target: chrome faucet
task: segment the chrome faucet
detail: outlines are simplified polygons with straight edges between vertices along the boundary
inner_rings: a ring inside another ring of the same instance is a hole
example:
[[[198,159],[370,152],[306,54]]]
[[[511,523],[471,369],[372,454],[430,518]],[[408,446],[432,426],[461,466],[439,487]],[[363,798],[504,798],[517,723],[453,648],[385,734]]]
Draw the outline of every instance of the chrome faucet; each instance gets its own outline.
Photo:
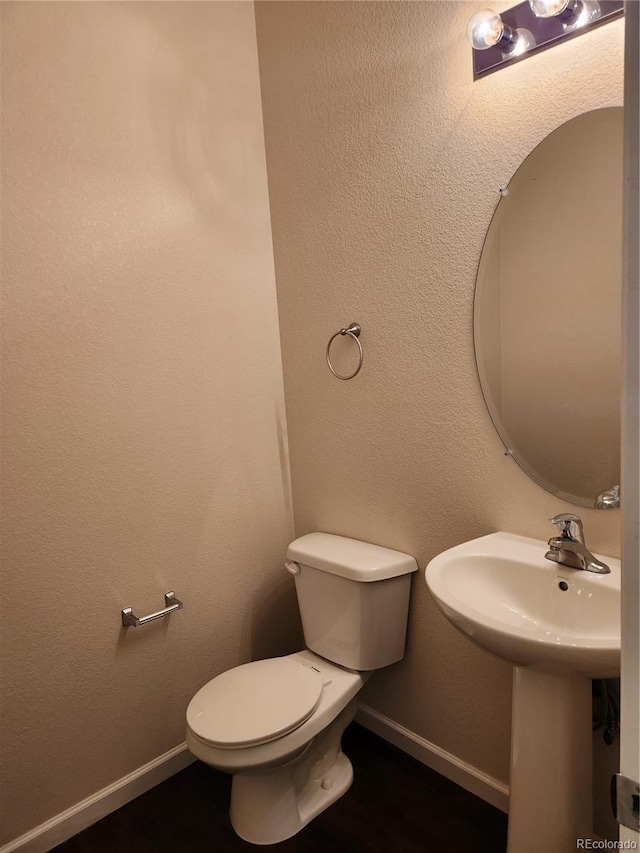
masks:
[[[586,548],[582,522],[577,515],[562,513],[549,520],[558,526],[559,535],[550,539],[548,543],[550,550],[545,554],[545,558],[564,566],[603,574],[611,572],[610,568],[599,560]]]

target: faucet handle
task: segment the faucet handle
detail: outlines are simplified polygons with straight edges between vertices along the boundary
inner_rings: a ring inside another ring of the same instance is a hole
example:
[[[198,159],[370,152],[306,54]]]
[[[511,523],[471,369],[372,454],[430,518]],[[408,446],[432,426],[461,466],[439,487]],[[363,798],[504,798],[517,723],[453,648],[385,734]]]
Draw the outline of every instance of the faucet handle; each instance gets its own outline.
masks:
[[[582,520],[579,516],[569,513],[560,513],[549,520],[558,526],[558,530],[561,538],[566,539],[571,539],[585,544]]]

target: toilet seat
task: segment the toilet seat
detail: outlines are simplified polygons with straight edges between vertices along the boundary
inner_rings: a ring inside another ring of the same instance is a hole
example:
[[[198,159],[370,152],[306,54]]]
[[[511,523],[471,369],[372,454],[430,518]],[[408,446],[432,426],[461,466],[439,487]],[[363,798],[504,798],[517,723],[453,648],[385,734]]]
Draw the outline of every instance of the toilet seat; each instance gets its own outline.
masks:
[[[319,705],[323,690],[323,677],[317,669],[299,662],[290,656],[247,663],[225,672],[210,681],[195,694],[187,710],[187,723],[192,732],[201,740],[222,749],[256,746],[279,738],[295,730],[310,718]]]

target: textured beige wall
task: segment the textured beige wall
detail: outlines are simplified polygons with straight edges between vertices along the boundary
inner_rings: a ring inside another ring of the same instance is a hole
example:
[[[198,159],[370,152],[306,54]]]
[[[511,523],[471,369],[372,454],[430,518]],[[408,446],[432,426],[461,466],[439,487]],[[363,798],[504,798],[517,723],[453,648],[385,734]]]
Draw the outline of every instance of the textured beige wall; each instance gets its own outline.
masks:
[[[292,529],[284,457],[282,385],[253,7],[244,3],[46,3],[2,3],[2,50],[4,349],[2,653],[2,808],[0,845],[184,741],[184,709],[197,687],[221,671],[254,657],[285,652],[299,646],[292,584],[280,564]],[[169,588],[185,601],[185,611],[141,630],[120,628],[120,608],[131,604],[139,614],[159,609]]]
[[[484,405],[475,371],[471,329],[474,279],[482,242],[502,186],[537,143],[562,122],[586,110],[622,102],[622,21],[617,21],[474,84],[465,32],[468,19],[483,3],[268,2],[256,4],[259,53],[297,534],[318,529],[359,538],[413,553],[423,567],[438,551],[497,529],[547,539],[551,514],[570,507],[541,490],[507,458]],[[420,572],[414,581],[406,660],[373,678],[364,696],[379,711],[492,775],[507,780],[508,768],[511,669],[460,637],[436,610]],[[349,383],[332,378],[323,360],[327,337],[352,319],[362,323],[366,363],[361,374]],[[619,553],[619,515],[582,511],[589,545],[610,554]]]

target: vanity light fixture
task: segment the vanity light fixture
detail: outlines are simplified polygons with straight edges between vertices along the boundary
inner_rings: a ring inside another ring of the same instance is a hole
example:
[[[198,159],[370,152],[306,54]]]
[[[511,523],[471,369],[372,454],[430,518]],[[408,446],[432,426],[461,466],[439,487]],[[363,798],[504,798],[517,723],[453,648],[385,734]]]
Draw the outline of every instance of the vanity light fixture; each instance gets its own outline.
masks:
[[[467,31],[472,47],[474,79],[485,76],[507,65],[548,48],[563,40],[573,37],[624,15],[624,0],[527,0],[499,15],[488,8],[477,13],[469,21]]]

